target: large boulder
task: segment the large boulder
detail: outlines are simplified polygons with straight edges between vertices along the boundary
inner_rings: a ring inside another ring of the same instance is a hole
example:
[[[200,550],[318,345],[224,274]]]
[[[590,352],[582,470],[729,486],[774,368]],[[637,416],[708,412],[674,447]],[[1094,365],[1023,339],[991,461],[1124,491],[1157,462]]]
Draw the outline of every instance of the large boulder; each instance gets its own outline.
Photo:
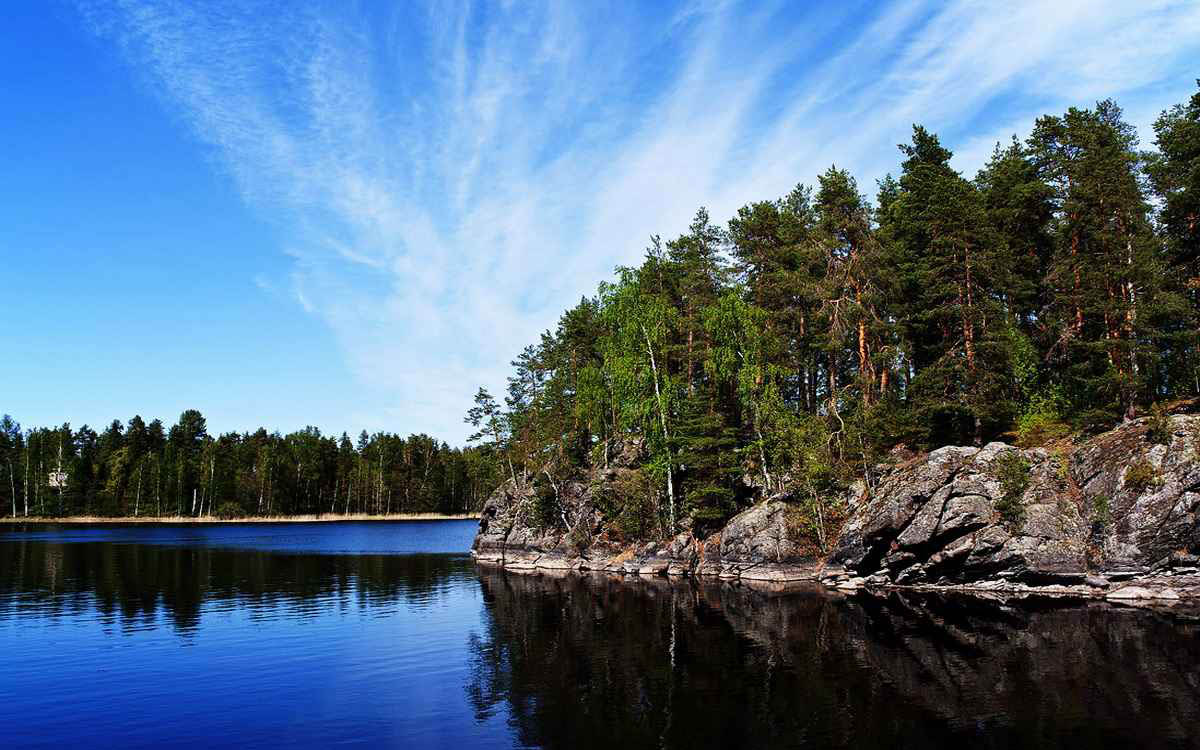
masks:
[[[807,557],[793,539],[788,527],[788,513],[790,506],[780,499],[772,499],[760,503],[734,516],[721,531],[719,542],[719,556],[722,561],[734,563],[778,563],[793,562]]]
[[[993,576],[1031,580],[1082,576],[1086,568],[1086,524],[1073,497],[1060,458],[1042,450],[1020,451],[1028,467],[1028,483],[1021,498],[1020,519],[1004,519],[998,510],[1003,494],[998,460],[1020,450],[998,442],[981,448],[945,447],[893,469],[849,518],[831,560],[862,576],[880,576],[895,583],[963,583]]]
[[[996,579],[1033,583],[1084,582],[1092,574],[1140,574],[1172,567],[1187,568],[1200,550],[1200,454],[1200,416],[1170,416],[1167,444],[1150,442],[1147,419],[1133,421],[1067,451],[1021,450],[998,442],[981,448],[947,447],[893,468],[850,516],[831,560],[858,574],[896,583],[957,584]],[[1003,496],[998,459],[1019,451],[1028,466],[1027,486],[1021,498],[1019,519],[1004,519],[998,510]]]
[[[1200,415],[1169,417],[1166,444],[1150,443],[1147,420],[1140,420],[1095,438],[1079,448],[1071,459],[1071,473],[1094,510],[1099,563],[1104,567],[1142,570],[1156,566],[1174,555],[1200,552],[1200,527],[1197,522],[1200,497]],[[1143,481],[1133,481],[1134,473],[1140,471]]]

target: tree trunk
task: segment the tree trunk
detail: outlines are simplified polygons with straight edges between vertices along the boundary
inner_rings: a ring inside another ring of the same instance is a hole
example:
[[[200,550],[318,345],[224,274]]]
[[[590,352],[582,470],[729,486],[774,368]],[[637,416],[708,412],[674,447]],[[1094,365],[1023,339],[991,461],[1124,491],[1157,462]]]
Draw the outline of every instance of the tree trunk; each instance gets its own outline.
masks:
[[[965,288],[965,305],[963,315],[963,331],[968,370],[974,374],[976,367],[975,333],[973,315],[973,299],[970,254],[969,248],[964,248]]]
[[[215,455],[210,458],[210,481],[207,489],[208,499],[208,506],[209,516],[211,517],[212,513],[213,491],[213,486],[215,474]]]
[[[1083,331],[1083,317],[1080,299],[1082,285],[1078,259],[1078,253],[1079,241],[1078,230],[1073,230],[1071,237],[1071,246],[1070,253],[1072,261],[1074,290],[1074,330],[1076,337]],[[1072,214],[1071,219],[1076,222],[1078,218]]]
[[[756,414],[756,433],[758,440],[758,445],[765,483],[766,495],[769,496],[772,491],[772,480],[768,468],[767,459],[765,454],[764,439],[761,430],[758,425],[758,420]]]
[[[661,428],[664,436],[664,447],[667,457],[667,473],[666,480],[668,499],[670,526],[671,533],[674,534],[676,523],[676,513],[673,486],[673,463],[670,446],[670,440],[665,413],[665,409],[660,391],[658,371],[652,345],[644,325],[641,325],[647,348],[652,370],[656,400],[658,407]]]
[[[688,393],[689,397],[694,396],[694,359],[693,354],[694,332],[689,315],[689,326],[688,330],[686,355],[687,359]]]
[[[30,455],[30,447],[28,439],[25,446],[26,450],[26,466],[23,490],[24,516],[28,518],[29,512],[29,477]]]

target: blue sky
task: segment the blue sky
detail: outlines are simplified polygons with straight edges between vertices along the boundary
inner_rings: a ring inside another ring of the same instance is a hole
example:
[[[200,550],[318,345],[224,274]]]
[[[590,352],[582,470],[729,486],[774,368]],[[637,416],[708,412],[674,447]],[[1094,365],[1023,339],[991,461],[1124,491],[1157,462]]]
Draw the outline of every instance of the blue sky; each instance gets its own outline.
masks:
[[[172,0],[60,0],[10,3],[0,34],[0,284],[5,305],[0,407],[28,425],[102,423],[136,414],[173,421],[184,408],[200,408],[213,431],[318,426],[327,431],[425,431],[458,444],[467,432],[461,421],[478,384],[501,392],[510,359],[619,264],[637,262],[651,233],[678,234],[701,204],[722,222],[746,202],[781,195],[833,164],[853,170],[865,192],[898,162],[895,147],[919,120],[956,150],[955,165],[972,175],[998,140],[1026,133],[1035,116],[1113,96],[1148,140],[1156,113],[1192,94],[1200,69],[1200,4],[1193,2],[614,3],[185,3]]]

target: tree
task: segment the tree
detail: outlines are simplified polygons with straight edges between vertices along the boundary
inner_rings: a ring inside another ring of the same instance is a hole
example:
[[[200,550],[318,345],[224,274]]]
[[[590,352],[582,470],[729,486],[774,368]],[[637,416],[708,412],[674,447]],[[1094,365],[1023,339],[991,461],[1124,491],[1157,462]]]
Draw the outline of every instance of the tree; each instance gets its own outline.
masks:
[[[484,387],[480,387],[474,399],[475,405],[469,410],[465,421],[477,430],[467,441],[473,443],[490,437],[492,449],[498,454],[504,454],[513,484],[517,483],[515,471],[511,458],[506,448],[506,440],[509,433],[509,428],[505,416],[491,395]]]
[[[1168,383],[1187,384],[1193,394],[1200,394],[1200,91],[1185,104],[1180,104],[1162,113],[1154,124],[1156,152],[1146,156],[1146,171],[1160,207],[1157,219],[1165,244],[1165,264],[1169,270],[1168,281],[1181,301],[1186,300],[1187,309],[1178,311],[1168,323],[1175,331],[1175,337],[1159,344],[1158,350],[1167,349],[1173,355],[1160,359],[1164,364],[1175,369],[1167,372],[1156,390],[1161,392],[1169,388]]]
[[[997,144],[988,163],[977,175],[975,183],[982,195],[989,225],[993,231],[999,257],[1003,301],[1014,321],[1026,336],[1037,337],[1043,307],[1046,301],[1045,279],[1049,270],[1053,246],[1050,226],[1054,211],[1052,188],[1042,178],[1027,149],[1015,137],[1005,149]]]
[[[928,443],[971,442],[978,445],[1010,424],[1015,408],[1008,393],[1010,381],[1007,340],[1002,334],[1003,266],[995,236],[990,232],[984,200],[978,189],[948,166],[952,153],[922,127],[914,126],[912,144],[899,147],[905,156],[897,194],[890,202],[886,216],[891,270],[899,280],[900,291],[892,303],[912,372],[906,395],[910,405],[919,416],[923,440]]]
[[[882,294],[875,277],[882,259],[881,251],[872,227],[871,211],[853,178],[845,171],[831,167],[820,178],[815,205],[817,220],[814,239],[824,268],[814,296],[819,300],[818,315],[827,365],[829,410],[833,415],[839,411],[839,374],[852,367],[854,387],[863,406],[870,406],[888,386],[889,370],[886,323],[881,311]],[[840,362],[845,352],[852,352],[849,364]]]
[[[191,515],[197,515],[197,503],[202,473],[202,459],[201,452],[208,437],[206,420],[198,410],[190,409],[182,412],[178,421],[169,431],[167,441],[175,457],[176,485],[179,496],[180,507],[191,501]]]
[[[1147,375],[1153,372],[1151,342],[1155,337],[1155,316],[1146,312],[1164,300],[1156,300],[1162,277],[1162,248],[1154,240],[1139,174],[1141,163],[1133,128],[1123,121],[1121,110],[1111,101],[1100,101],[1094,109],[1071,108],[1063,115],[1038,118],[1028,143],[1042,179],[1051,186],[1055,212],[1052,228],[1055,244],[1047,277],[1049,286],[1045,315],[1048,354],[1055,365],[1054,370],[1081,421],[1104,424],[1129,411],[1138,397],[1146,397]]]
[[[783,399],[799,410],[815,413],[818,407],[817,391],[825,380],[819,373],[820,363],[813,319],[820,302],[817,283],[823,272],[819,248],[813,238],[815,219],[810,189],[799,185],[784,199],[754,203],[740,209],[729,223],[728,234],[736,269],[746,287],[750,301],[767,315],[762,324],[780,341],[782,346],[777,363],[781,369],[781,386]]]
[[[23,449],[24,438],[20,425],[8,415],[4,414],[0,419],[0,459],[3,463],[3,469],[7,472],[8,486],[11,497],[11,514],[15,519],[17,512],[16,467],[20,467],[20,455]]]
[[[669,303],[662,286],[663,260],[658,239],[653,237],[647,263],[639,270],[620,267],[616,284],[601,284],[600,294],[608,333],[605,339],[604,353],[612,379],[620,429],[634,430],[647,437],[651,456],[650,470],[665,481],[668,527],[673,533],[678,521],[674,481],[675,463],[672,453],[672,421],[680,389],[679,377],[671,375],[665,355],[678,321],[678,313]]]

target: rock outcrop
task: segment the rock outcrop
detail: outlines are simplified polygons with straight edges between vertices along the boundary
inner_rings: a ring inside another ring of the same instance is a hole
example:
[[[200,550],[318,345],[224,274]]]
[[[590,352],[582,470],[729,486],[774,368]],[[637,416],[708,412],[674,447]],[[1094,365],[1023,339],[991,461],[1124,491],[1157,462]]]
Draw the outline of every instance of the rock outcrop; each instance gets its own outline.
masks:
[[[1167,435],[1150,440],[1147,420],[1136,420],[1073,447],[1023,450],[1000,442],[976,447],[946,447],[884,469],[873,488],[860,483],[838,501],[849,514],[828,555],[817,555],[810,540],[800,540],[789,522],[792,506],[786,493],[763,499],[731,519],[720,531],[706,536],[684,532],[672,539],[638,545],[620,544],[609,539],[599,497],[605,488],[621,481],[637,461],[636,450],[625,450],[609,468],[557,486],[563,522],[536,527],[532,515],[536,497],[532,484],[505,483],[486,503],[473,552],[479,561],[517,569],[563,569],[781,582],[810,580],[841,588],[876,587],[940,588],[1163,601],[1200,597],[1200,416],[1171,416]]]

